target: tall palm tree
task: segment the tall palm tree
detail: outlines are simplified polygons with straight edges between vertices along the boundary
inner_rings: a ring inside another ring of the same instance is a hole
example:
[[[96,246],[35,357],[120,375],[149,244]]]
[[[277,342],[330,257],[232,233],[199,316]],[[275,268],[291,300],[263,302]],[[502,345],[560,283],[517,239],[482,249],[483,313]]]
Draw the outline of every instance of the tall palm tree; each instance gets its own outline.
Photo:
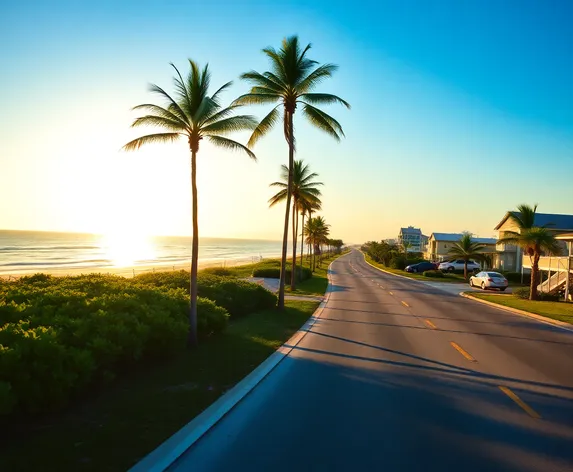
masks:
[[[483,260],[483,251],[485,246],[472,240],[471,234],[465,232],[458,242],[454,243],[452,247],[449,249],[448,254],[464,260],[464,279],[468,280],[468,274],[467,265],[470,260],[474,259]]]
[[[517,207],[518,212],[510,212],[509,217],[517,227],[519,231],[505,231],[505,236],[497,241],[503,244],[513,244],[521,247],[530,258],[531,266],[530,300],[536,300],[538,297],[538,290],[539,260],[543,253],[552,254],[559,254],[561,249],[554,235],[547,227],[550,225],[535,226],[535,216],[537,208],[537,204],[532,207],[523,203]]]
[[[296,266],[296,251],[298,240],[298,234],[299,212],[305,203],[315,203],[320,202],[321,191],[316,187],[323,185],[323,183],[313,181],[319,174],[311,172],[309,166],[301,160],[295,160],[294,163],[292,185],[292,224],[293,248],[291,278],[290,284],[291,290],[295,290]],[[269,201],[271,207],[282,201],[286,200],[288,191],[289,168],[285,165],[281,165],[281,181],[271,183],[270,186],[279,187],[281,190],[272,197]]]
[[[313,125],[339,141],[344,134],[341,125],[332,117],[314,105],[334,104],[338,103],[350,108],[348,103],[336,95],[312,92],[320,82],[331,77],[338,67],[333,64],[320,65],[307,57],[311,44],[302,49],[297,36],[292,36],[284,39],[279,50],[269,47],[262,49],[271,62],[271,70],[263,73],[252,71],[242,74],[241,78],[253,84],[250,92],[238,98],[235,103],[240,104],[276,104],[262,120],[254,131],[248,143],[250,148],[273,127],[282,117],[278,107],[282,107],[283,132],[289,149],[289,159],[288,164],[289,174],[284,224],[280,279],[278,297],[278,308],[282,310],[284,306],[284,295],[289,215],[291,201],[295,146],[294,127],[294,115],[298,105],[301,109],[302,113]]]
[[[160,128],[167,131],[142,136],[126,144],[123,149],[129,151],[135,150],[146,144],[172,142],[182,137],[187,141],[191,157],[192,216],[193,224],[190,293],[189,333],[188,342],[191,347],[197,345],[197,291],[198,247],[199,240],[198,227],[197,170],[197,157],[200,141],[206,139],[216,146],[232,150],[240,150],[256,161],[256,155],[245,146],[235,141],[223,136],[235,131],[256,129],[257,122],[251,115],[233,115],[237,103],[223,109],[220,103],[220,93],[230,87],[232,82],[226,83],[212,95],[208,95],[210,73],[207,65],[201,70],[196,62],[189,60],[190,71],[185,80],[178,69],[172,64],[176,74],[174,78],[174,95],[170,95],[157,85],[151,85],[150,90],[161,97],[165,105],[145,104],[134,107],[133,110],[142,110],[148,114],[134,120],[132,127],[149,126]]]

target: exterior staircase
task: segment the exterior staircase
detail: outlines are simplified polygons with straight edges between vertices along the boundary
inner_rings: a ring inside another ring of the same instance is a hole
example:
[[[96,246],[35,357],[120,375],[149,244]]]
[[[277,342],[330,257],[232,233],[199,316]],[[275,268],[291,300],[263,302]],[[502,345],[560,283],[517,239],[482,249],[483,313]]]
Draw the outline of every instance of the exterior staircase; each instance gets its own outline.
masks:
[[[538,291],[544,293],[553,294],[564,288],[567,280],[568,274],[567,272],[562,271],[555,273],[548,279],[538,285]]]

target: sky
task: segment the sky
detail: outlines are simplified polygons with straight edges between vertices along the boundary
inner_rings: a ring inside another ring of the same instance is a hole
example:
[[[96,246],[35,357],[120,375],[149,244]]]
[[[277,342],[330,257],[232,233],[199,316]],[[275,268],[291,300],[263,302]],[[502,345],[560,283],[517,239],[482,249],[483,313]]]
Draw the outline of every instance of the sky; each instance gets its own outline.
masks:
[[[284,36],[298,34],[302,43],[312,43],[310,58],[340,65],[337,73],[316,90],[336,94],[351,102],[351,111],[335,105],[326,109],[342,124],[346,137],[339,144],[295,114],[297,158],[305,160],[324,182],[322,214],[331,226],[331,236],[352,243],[396,237],[401,226],[421,227],[424,233],[468,231],[488,238],[504,213],[522,203],[539,203],[539,212],[573,214],[573,3],[569,1],[381,1],[350,4],[345,1],[165,1],[5,2],[0,8],[0,105],[0,228],[104,233],[182,235],[191,233],[190,159],[187,144],[153,145],[128,154],[120,148],[139,134],[129,126],[137,115],[131,107],[158,100],[147,90],[150,82],[172,89],[170,61],[186,71],[188,57],[211,67],[214,87],[233,79],[234,85],[223,98],[228,102],[249,89],[238,77],[242,72],[269,68],[261,48],[279,45]],[[203,143],[198,157],[199,219],[201,236],[270,239],[281,239],[284,207],[267,208],[273,192],[267,184],[278,179],[281,164],[288,162],[288,149],[279,127],[253,148],[259,160],[254,162],[244,155],[220,150]],[[270,109],[262,105],[245,110],[261,119]],[[233,137],[245,144],[249,136],[243,133]]]

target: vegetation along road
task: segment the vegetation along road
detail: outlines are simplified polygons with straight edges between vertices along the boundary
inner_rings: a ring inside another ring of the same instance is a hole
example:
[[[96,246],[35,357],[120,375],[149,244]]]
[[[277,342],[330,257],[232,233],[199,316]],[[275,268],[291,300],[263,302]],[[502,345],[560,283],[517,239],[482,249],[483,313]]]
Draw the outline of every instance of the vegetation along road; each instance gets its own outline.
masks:
[[[419,283],[381,272],[366,264],[361,253],[354,251],[332,263],[332,292],[318,320],[285,359],[232,410],[169,468],[176,471],[279,470],[387,470],[542,471],[573,470],[573,333],[450,294]]]

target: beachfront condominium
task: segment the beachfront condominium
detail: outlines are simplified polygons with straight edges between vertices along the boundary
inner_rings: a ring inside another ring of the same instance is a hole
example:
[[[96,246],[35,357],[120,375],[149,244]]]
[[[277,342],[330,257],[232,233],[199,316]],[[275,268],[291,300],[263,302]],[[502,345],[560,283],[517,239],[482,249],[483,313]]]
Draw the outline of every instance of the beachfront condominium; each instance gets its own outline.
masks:
[[[400,228],[400,231],[398,237],[399,244],[405,247],[408,252],[415,252],[417,253],[424,252],[428,241],[428,237],[422,234],[421,228],[414,228],[413,226],[409,226],[405,228]]]

